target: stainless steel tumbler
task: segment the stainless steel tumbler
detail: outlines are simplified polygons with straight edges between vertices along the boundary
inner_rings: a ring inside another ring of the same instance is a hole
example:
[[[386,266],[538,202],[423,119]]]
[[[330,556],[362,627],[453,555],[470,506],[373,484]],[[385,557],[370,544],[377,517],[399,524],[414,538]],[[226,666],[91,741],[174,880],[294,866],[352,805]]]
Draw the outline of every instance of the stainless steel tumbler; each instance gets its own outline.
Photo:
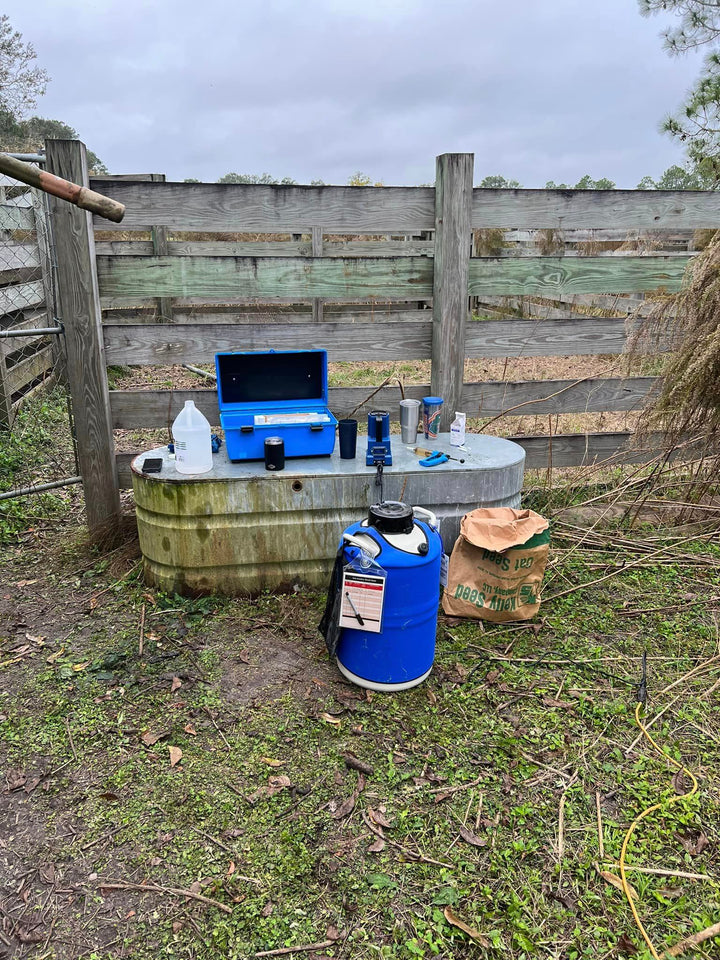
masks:
[[[400,411],[401,439],[404,444],[416,444],[420,417],[420,401],[413,399],[405,399],[400,401]]]

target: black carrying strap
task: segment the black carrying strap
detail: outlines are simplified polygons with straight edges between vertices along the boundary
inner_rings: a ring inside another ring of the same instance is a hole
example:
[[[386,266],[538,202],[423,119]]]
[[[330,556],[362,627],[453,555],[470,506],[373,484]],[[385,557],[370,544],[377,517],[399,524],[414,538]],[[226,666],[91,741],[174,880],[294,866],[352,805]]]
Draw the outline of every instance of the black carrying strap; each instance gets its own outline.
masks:
[[[337,553],[328,590],[325,609],[321,620],[318,626],[319,630],[324,637],[328,652],[331,657],[335,656],[340,637],[341,628],[339,624],[342,596],[341,597],[343,574],[345,564],[343,543]]]

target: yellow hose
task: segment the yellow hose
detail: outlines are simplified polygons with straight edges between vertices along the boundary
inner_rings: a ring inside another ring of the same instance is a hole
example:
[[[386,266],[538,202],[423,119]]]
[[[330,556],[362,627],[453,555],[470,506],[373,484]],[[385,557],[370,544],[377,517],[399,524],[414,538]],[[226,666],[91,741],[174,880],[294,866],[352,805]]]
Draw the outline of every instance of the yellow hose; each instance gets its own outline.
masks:
[[[692,788],[688,793],[672,796],[668,799],[652,805],[647,808],[633,821],[624,838],[619,861],[619,865],[622,888],[630,907],[634,920],[650,951],[654,960],[662,960],[653,944],[639,916],[629,889],[625,871],[625,860],[629,842],[637,826],[650,814],[664,807],[693,796],[698,790],[698,783],[695,775],[681,763],[677,761],[662,750],[653,738],[639,717],[642,704],[638,701],[635,711],[635,720],[642,733],[658,754],[689,776],[693,784]]]

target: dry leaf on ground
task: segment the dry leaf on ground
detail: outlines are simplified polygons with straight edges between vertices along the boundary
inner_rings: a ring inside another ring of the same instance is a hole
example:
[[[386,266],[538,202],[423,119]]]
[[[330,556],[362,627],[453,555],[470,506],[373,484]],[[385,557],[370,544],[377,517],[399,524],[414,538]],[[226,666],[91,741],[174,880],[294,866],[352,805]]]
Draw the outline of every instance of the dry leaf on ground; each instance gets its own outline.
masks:
[[[485,937],[477,930],[471,927],[458,917],[448,905],[444,910],[444,915],[448,923],[460,929],[482,946],[487,948],[491,945],[489,940]]]
[[[364,776],[361,772],[358,776],[357,784],[351,795],[331,813],[332,819],[341,819],[349,815],[354,809],[358,798],[365,786],[365,780]]]
[[[167,749],[169,749],[170,759],[170,766],[174,767],[182,760],[183,754],[182,750],[179,747],[171,746]]]
[[[340,726],[342,722],[340,718],[332,715],[326,712],[321,713],[321,718],[326,722],[331,724],[335,726]]]
[[[479,836],[465,826],[461,824],[459,828],[459,833],[463,840],[472,845],[478,847],[483,847],[487,845],[487,840]]]
[[[392,828],[392,824],[384,815],[381,811],[368,808],[368,813],[371,820],[378,826],[390,829]]]
[[[608,871],[601,870],[599,872],[601,877],[617,889],[624,892],[622,881],[620,877]],[[634,887],[628,882],[627,887],[630,896],[634,899],[638,900],[638,894]]]

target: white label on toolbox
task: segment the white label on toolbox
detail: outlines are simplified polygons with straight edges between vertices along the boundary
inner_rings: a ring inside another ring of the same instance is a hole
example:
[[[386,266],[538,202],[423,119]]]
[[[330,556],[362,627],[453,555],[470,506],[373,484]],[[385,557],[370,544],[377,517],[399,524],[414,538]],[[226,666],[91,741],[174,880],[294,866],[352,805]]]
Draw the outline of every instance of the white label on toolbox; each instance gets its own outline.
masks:
[[[256,426],[267,425],[285,425],[300,424],[323,423],[331,423],[331,418],[327,413],[317,412],[297,412],[293,413],[283,413],[259,415],[254,415],[254,423]]]
[[[382,628],[382,617],[386,577],[362,574],[345,570],[343,574],[342,589],[342,600],[339,623],[341,627],[364,630],[368,632],[380,633]]]

